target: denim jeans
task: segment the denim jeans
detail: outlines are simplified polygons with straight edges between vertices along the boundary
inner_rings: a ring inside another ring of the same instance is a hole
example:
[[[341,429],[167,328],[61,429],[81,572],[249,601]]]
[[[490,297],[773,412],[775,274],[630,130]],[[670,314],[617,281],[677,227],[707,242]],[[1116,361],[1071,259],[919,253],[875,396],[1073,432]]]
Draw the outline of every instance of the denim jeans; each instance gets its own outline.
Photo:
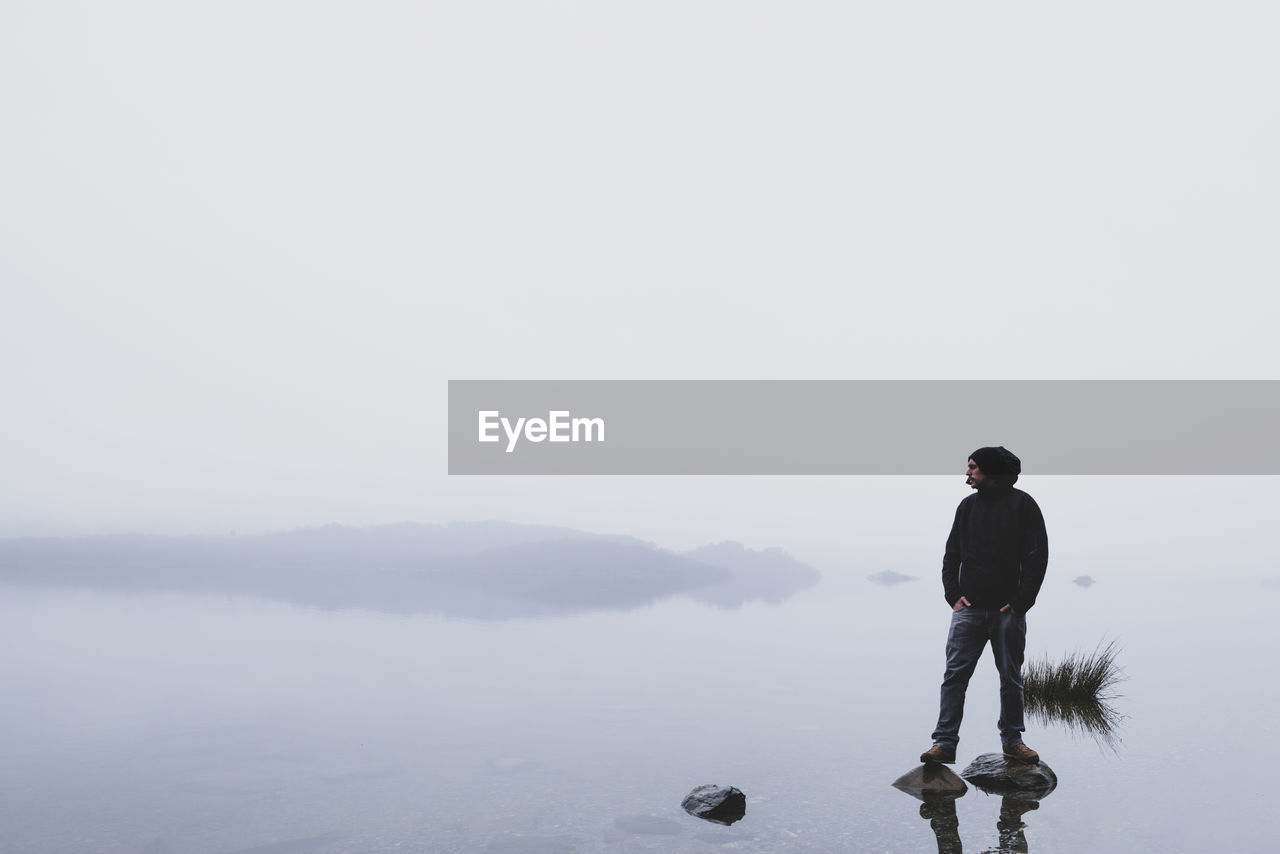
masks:
[[[1003,746],[1011,746],[1022,742],[1024,702],[1021,672],[1024,656],[1026,632],[1025,615],[971,607],[964,607],[952,614],[946,649],[946,669],[940,693],[940,715],[933,739],[935,743],[954,747],[958,743],[967,686],[986,645],[990,641],[1000,680],[1000,716],[998,726]]]

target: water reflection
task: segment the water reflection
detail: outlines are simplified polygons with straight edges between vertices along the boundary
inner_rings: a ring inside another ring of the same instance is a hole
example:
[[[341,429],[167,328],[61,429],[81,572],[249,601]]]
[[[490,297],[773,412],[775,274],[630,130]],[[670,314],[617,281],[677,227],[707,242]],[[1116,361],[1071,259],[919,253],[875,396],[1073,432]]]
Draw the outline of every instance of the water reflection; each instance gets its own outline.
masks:
[[[956,810],[955,798],[939,795],[930,795],[924,798],[919,810],[920,817],[928,821],[935,834],[939,854],[960,854],[963,848],[959,833],[959,822]]]
[[[917,576],[910,576],[890,570],[885,570],[868,576],[868,580],[880,585],[890,587],[912,581],[917,580]]]
[[[1047,658],[1029,662],[1024,673],[1025,709],[1028,716],[1041,723],[1064,726],[1071,733],[1087,735],[1115,751],[1119,742],[1118,730],[1125,717],[1112,703],[1120,697],[1115,689],[1126,677],[1117,662],[1119,647],[1113,642],[1100,645],[1091,654],[1073,653],[1057,663],[1050,662]]]
[[[1008,793],[1002,799],[1000,812],[996,827],[998,843],[996,847],[984,849],[983,854],[996,854],[996,852],[1017,852],[1024,854],[1029,851],[1025,833],[1026,824],[1022,820],[1022,815],[1039,808],[1039,801]]]
[[[687,596],[724,608],[737,608],[750,601],[777,603],[820,580],[817,570],[776,549],[755,551],[727,542],[679,554],[630,537],[597,535],[561,528],[488,522],[442,525],[394,525],[360,530],[336,526],[249,537],[114,537],[0,540],[0,582],[113,590],[240,594],[332,609],[359,608],[399,614],[429,614],[486,619],[562,616],[588,612],[633,610],[672,596]]]
[[[1107,700],[1097,699],[1078,701],[1069,703],[1032,701],[1028,699],[1025,712],[1033,720],[1046,725],[1060,725],[1072,733],[1090,736],[1113,751],[1117,750],[1120,740],[1118,733],[1120,725],[1126,716],[1114,708]]]
[[[815,585],[821,577],[816,570],[796,560],[778,548],[755,551],[735,542],[723,542],[680,553],[683,557],[711,566],[727,570],[731,575],[722,582],[702,586],[690,592],[691,598],[722,608],[738,608],[750,601],[761,601],[772,604],[780,603],[800,590]]]
[[[926,765],[908,773],[892,785],[920,800],[919,817],[927,822],[934,833],[938,854],[963,854],[957,800],[965,794],[965,790],[954,788],[957,783],[964,785],[958,776],[944,767]],[[1022,818],[1026,813],[1038,809],[1044,793],[1006,792],[1002,795],[1000,809],[996,824],[996,846],[982,849],[982,854],[1003,854],[1007,852],[1029,853],[1029,849],[1025,834],[1026,825]],[[992,794],[991,789],[974,782],[977,788]]]

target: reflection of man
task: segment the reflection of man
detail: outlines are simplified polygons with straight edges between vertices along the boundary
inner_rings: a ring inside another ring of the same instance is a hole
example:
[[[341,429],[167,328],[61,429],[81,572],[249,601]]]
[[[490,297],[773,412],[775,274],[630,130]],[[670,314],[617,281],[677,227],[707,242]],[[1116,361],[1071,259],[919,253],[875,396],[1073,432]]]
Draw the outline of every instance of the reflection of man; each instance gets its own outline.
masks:
[[[998,847],[985,849],[983,854],[1028,854],[1028,846],[1025,834],[1026,825],[1022,820],[1022,814],[1039,808],[1039,802],[1019,795],[1005,795],[1002,799],[997,826]],[[963,854],[963,845],[959,833],[955,796],[926,794],[919,810],[920,816],[929,821],[935,837],[939,854]]]
[[[1022,819],[1022,814],[1039,808],[1039,801],[1015,795],[1005,795],[1002,800],[997,826],[999,846],[995,851],[999,854],[1010,852],[1014,854],[1028,854],[1028,846],[1024,831],[1026,826]]]
[[[931,748],[919,757],[926,763],[954,763],[967,686],[986,644],[990,641],[1000,678],[1000,717],[998,725],[1005,757],[1036,764],[1040,756],[1022,742],[1024,701],[1021,671],[1024,656],[1026,627],[1025,614],[1034,604],[1046,571],[1048,548],[1042,512],[1030,495],[1013,487],[1021,470],[1020,459],[1003,447],[983,447],[974,452],[968,461],[966,482],[977,491],[960,502],[946,546],[942,570],[944,596],[953,610],[946,648],[946,669],[940,695],[940,713]]]
[[[938,854],[963,854],[963,847],[958,828],[958,820],[954,795],[925,795],[919,811],[920,816],[929,821],[937,842]]]

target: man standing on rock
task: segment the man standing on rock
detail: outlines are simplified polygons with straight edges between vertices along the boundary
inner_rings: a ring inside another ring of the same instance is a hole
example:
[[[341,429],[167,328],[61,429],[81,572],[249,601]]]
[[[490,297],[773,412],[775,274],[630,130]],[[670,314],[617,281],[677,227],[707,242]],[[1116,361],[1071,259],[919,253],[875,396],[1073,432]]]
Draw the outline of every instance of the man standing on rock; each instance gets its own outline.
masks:
[[[1026,638],[1026,613],[1034,604],[1045,574],[1048,554],[1047,535],[1041,510],[1029,494],[1014,488],[1022,467],[1019,458],[1003,447],[981,447],[968,458],[966,483],[977,491],[960,502],[946,546],[942,569],[943,593],[952,613],[946,648],[946,670],[941,688],[940,713],[931,748],[919,757],[923,763],[954,763],[967,686],[986,644],[990,641],[1000,678],[1000,718],[998,724],[1004,756],[1024,762],[1039,763],[1039,754],[1022,742],[1024,702],[1021,674]]]

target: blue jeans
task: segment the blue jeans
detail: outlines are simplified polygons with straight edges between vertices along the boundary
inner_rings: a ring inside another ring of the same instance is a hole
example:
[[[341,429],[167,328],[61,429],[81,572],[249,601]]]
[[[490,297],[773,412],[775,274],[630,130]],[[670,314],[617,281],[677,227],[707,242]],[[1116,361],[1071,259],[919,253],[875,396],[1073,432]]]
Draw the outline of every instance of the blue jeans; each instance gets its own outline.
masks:
[[[1026,632],[1026,615],[972,607],[965,607],[953,612],[946,647],[946,669],[940,693],[940,712],[937,728],[932,737],[935,743],[955,747],[958,743],[966,691],[971,677],[986,645],[990,641],[1000,680],[1000,716],[998,726],[1003,746],[1012,746],[1022,742],[1024,701],[1021,673],[1024,656]]]

